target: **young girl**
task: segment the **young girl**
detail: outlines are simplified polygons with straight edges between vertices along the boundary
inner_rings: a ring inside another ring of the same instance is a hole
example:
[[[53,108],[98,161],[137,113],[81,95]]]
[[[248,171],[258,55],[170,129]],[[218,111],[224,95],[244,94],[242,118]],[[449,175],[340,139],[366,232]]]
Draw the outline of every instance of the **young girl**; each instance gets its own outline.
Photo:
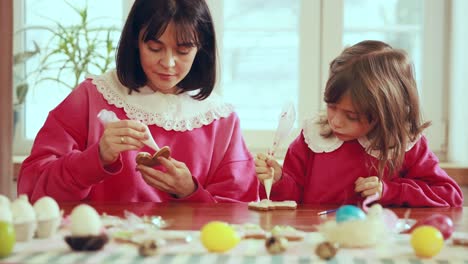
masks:
[[[292,199],[301,203],[358,204],[365,197],[378,193],[381,205],[408,206],[416,207],[429,206],[461,206],[463,201],[462,193],[458,185],[439,167],[437,157],[429,150],[427,140],[421,133],[430,124],[421,122],[417,89],[410,60],[404,51],[394,49],[385,43],[377,41],[364,41],[344,50],[341,55],[331,62],[329,76],[326,86],[324,97],[327,107],[326,115],[305,121],[302,132],[289,147],[282,167],[274,160],[264,155],[258,155],[256,161],[257,175],[261,182],[271,175],[271,167],[275,169],[270,199],[275,200]],[[262,187],[260,192],[261,198],[266,196]]]
[[[18,180],[18,194],[28,194],[33,202],[45,194],[61,201],[147,201],[160,202],[175,201],[198,202],[246,202],[256,200],[258,196],[258,182],[255,176],[254,160],[247,149],[241,134],[238,117],[229,105],[224,103],[217,95],[212,93],[216,77],[216,42],[212,18],[204,0],[136,0],[129,14],[122,33],[117,53],[116,70],[84,81],[59,105],[51,111],[43,127],[37,135],[31,154],[23,163]],[[147,138],[144,124],[148,125],[150,132],[159,146],[169,146],[172,153],[171,159],[159,158],[162,167],[153,168],[135,164],[135,157],[139,151],[155,152],[142,144]],[[114,112],[120,121],[102,125],[97,114],[103,109]]]

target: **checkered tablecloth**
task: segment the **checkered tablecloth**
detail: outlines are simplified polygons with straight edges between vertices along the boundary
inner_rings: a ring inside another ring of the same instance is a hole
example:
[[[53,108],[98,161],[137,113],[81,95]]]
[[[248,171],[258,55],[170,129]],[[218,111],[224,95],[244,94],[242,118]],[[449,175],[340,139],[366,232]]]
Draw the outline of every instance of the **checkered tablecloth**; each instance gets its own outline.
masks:
[[[277,264],[308,263],[350,263],[354,264],[379,263],[389,264],[394,263],[409,263],[413,264],[422,263],[459,263],[468,264],[468,248],[459,246],[453,246],[450,240],[446,242],[442,251],[436,256],[431,259],[421,259],[416,257],[409,243],[409,235],[399,235],[377,247],[364,249],[339,249],[338,254],[331,260],[327,262],[320,259],[314,254],[315,247],[320,241],[320,235],[316,233],[310,233],[303,242],[290,242],[287,252],[277,255],[271,255],[266,251],[263,240],[243,240],[238,246],[226,253],[220,254],[208,253],[197,238],[189,243],[169,243],[160,249],[157,255],[150,257],[140,257],[135,246],[111,242],[98,252],[85,253],[71,251],[63,240],[63,236],[58,235],[45,241],[36,239],[26,243],[17,243],[13,252],[8,258],[0,259],[0,263],[110,263],[114,264],[121,263],[182,263],[201,263],[205,264],[216,263],[228,264],[233,263],[273,263]]]

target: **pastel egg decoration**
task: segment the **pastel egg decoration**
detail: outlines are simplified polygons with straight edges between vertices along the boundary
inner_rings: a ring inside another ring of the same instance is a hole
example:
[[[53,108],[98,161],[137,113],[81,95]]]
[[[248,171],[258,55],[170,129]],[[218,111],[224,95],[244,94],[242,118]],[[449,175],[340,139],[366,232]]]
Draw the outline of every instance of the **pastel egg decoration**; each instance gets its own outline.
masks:
[[[12,221],[12,215],[9,203],[0,202],[0,259],[9,256],[12,252],[14,248],[16,241],[16,236],[14,228]]]
[[[442,234],[444,238],[444,240],[446,240],[451,237],[451,236],[454,231],[454,227],[453,222],[451,218],[445,215],[439,214],[434,214],[429,217],[426,218],[419,221],[411,228],[410,232],[416,228],[423,225],[427,225],[432,226],[438,229]]]
[[[384,208],[379,204],[375,203],[371,207],[367,209],[367,218],[371,217],[380,217],[385,225],[386,230],[391,231],[389,232],[397,233],[399,232],[398,227],[398,217],[392,210],[385,208]]]
[[[103,231],[102,233],[103,226],[99,215],[94,208],[86,204],[82,204],[77,206],[72,210],[71,215],[71,235],[65,237],[65,240],[70,247],[74,250],[79,251],[93,251],[101,249],[108,241],[108,237]]]
[[[363,248],[376,246],[378,244],[385,242],[388,234],[388,229],[384,221],[383,209],[378,203],[370,207],[367,215],[363,215],[363,211],[354,206],[342,206],[337,211],[336,219],[327,221],[317,226],[318,232],[322,234],[325,240],[333,244],[338,244],[342,248]]]
[[[339,207],[336,213],[336,217],[335,218],[337,223],[346,222],[346,221],[355,220],[363,220],[367,217],[363,210],[356,206],[352,205],[345,205],[340,207]]]
[[[61,215],[59,207],[57,203],[52,197],[44,196],[38,200],[34,203],[33,207],[35,211],[37,220],[37,224],[36,237],[41,238],[47,238],[55,234],[57,231],[61,221]]]
[[[201,230],[200,234],[200,238],[203,245],[208,251],[220,253],[225,252],[235,247],[240,241],[240,237],[239,235],[232,226],[224,222],[218,221],[211,221],[204,225]]]
[[[411,235],[411,245],[415,253],[419,257],[426,258],[430,258],[436,255],[440,252],[443,247],[444,243],[444,239],[442,233],[436,228],[432,226],[423,225],[414,229]]]

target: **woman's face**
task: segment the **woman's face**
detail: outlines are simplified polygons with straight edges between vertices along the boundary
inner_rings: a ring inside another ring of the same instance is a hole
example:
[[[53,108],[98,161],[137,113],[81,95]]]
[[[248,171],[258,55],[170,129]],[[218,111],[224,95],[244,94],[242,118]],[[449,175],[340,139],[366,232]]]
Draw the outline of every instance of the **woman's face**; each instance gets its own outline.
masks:
[[[147,78],[147,85],[155,91],[174,94],[178,90],[176,85],[183,79],[184,79],[190,70],[198,50],[194,43],[177,43],[175,27],[171,21],[165,31],[158,40],[150,40],[145,43],[142,39],[142,33],[144,30],[140,31],[139,44],[139,53],[142,68]]]
[[[327,112],[328,122],[335,136],[339,138],[340,140],[345,141],[353,140],[361,137],[366,136],[373,127],[373,125],[368,122],[367,118],[364,117],[355,110],[349,95],[345,94],[337,103],[333,104],[327,104]]]

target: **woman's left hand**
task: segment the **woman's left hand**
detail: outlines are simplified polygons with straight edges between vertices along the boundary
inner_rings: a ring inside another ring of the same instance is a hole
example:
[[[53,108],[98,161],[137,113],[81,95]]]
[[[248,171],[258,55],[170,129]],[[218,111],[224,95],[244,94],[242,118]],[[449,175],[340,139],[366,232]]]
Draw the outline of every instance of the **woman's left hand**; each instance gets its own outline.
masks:
[[[359,177],[355,182],[355,192],[356,192],[360,193],[362,197],[367,197],[376,193],[380,194],[379,195],[379,200],[381,197],[383,189],[383,185],[379,178],[376,176],[365,177]]]
[[[192,178],[191,173],[185,163],[176,160],[172,158],[167,159],[163,157],[158,157],[159,160],[162,166],[166,167],[166,172],[154,169],[150,167],[139,164],[136,168],[142,175],[145,182],[151,186],[160,190],[174,195],[178,198],[183,198],[191,194],[196,190],[196,186]]]

